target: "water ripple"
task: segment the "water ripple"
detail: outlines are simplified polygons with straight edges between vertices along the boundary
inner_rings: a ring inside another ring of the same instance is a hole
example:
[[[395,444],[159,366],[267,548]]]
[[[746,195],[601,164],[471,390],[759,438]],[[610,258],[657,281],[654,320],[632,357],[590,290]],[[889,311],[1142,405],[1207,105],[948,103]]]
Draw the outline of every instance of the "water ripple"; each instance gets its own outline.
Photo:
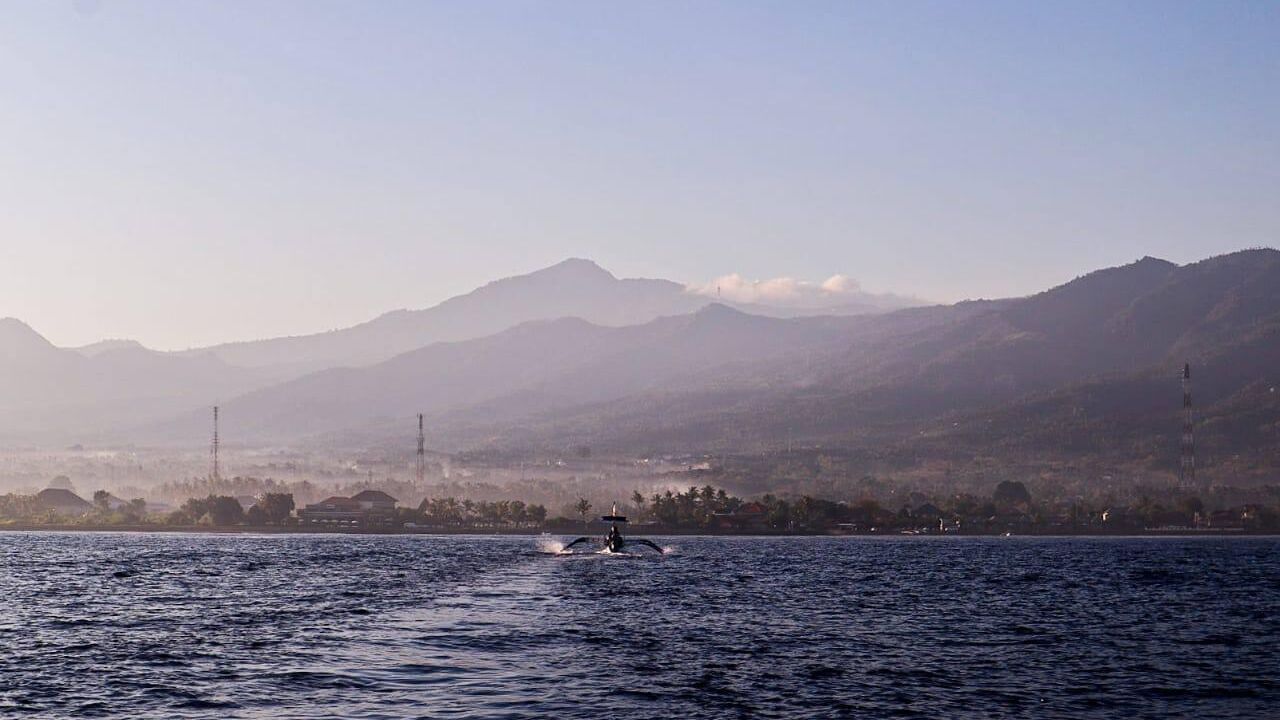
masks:
[[[946,539],[912,538],[681,539],[678,555],[629,557],[549,555],[525,538],[0,533],[0,714],[26,717],[287,718],[700,717],[1266,717],[1280,702],[1280,543],[1271,539]]]

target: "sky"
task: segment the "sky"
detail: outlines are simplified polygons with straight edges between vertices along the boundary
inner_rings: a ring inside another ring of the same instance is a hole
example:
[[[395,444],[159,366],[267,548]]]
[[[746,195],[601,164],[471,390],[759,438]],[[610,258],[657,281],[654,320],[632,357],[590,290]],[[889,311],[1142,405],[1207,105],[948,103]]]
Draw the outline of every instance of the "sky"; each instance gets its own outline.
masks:
[[[60,346],[127,337],[164,350],[343,327],[400,307],[423,308],[487,282],[576,257],[591,258],[621,277],[665,277],[699,286],[733,274],[750,282],[786,278],[820,284],[837,275],[872,291],[890,291],[942,301],[1027,294],[1095,269],[1152,255],[1180,262],[1278,241],[1280,211],[1280,2],[914,2],[440,2],[0,0],[0,316],[17,316]]]

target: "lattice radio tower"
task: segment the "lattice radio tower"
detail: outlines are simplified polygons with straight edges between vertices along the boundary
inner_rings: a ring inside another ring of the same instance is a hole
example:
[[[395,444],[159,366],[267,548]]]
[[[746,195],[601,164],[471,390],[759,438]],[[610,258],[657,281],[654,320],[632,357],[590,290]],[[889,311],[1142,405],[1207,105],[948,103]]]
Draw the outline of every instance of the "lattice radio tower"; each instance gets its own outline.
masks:
[[[419,488],[425,484],[425,468],[426,470],[425,458],[424,416],[420,413],[417,417],[418,421],[417,451],[416,464],[416,478]]]
[[[1180,483],[1185,489],[1196,485],[1196,473],[1195,450],[1193,427],[1193,411],[1191,385],[1191,373],[1189,363],[1185,363],[1182,375],[1183,403],[1183,428],[1181,440]]]
[[[215,480],[220,479],[219,450],[220,443],[219,438],[219,406],[213,406],[213,430],[211,446],[211,453],[212,467],[211,478]]]

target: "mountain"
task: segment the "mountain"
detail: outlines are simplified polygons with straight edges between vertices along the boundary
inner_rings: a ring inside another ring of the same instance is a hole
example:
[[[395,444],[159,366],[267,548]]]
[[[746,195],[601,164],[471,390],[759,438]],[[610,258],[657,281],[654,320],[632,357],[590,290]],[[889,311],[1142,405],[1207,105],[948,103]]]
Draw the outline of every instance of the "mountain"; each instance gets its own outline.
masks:
[[[373,365],[435,343],[468,341],[493,335],[523,323],[574,317],[605,328],[644,324],[657,318],[692,313],[713,303],[712,299],[667,280],[619,279],[590,261],[571,259],[529,274],[499,280],[425,310],[398,310],[353,327],[321,334],[237,343],[175,353],[156,352],[130,340],[108,340],[73,349],[58,349],[24,324],[10,318],[0,326],[0,438],[20,438],[32,432],[48,438],[59,433],[75,438],[112,431],[121,439],[131,439],[127,430],[253,390],[325,370]],[[847,305],[828,311],[846,314],[870,312],[905,301],[892,296],[878,296],[854,292],[838,296]],[[787,317],[825,312],[819,308],[750,306],[757,312]]]
[[[6,369],[48,361],[60,355],[58,349],[28,325],[15,318],[0,318],[0,361]]]
[[[244,436],[262,439],[296,439],[317,433],[337,431],[382,419],[409,418],[419,411],[441,417],[464,410],[473,422],[479,418],[500,419],[607,401],[660,389],[679,378],[727,365],[763,361],[823,342],[848,319],[824,318],[785,320],[749,315],[714,303],[691,314],[665,317],[640,325],[609,327],[574,318],[529,322],[486,338],[452,343],[436,343],[369,367],[328,369],[224,403],[223,414]],[[188,433],[207,424],[202,414],[192,414],[179,427]]]
[[[1249,419],[1249,431],[1215,436],[1233,451],[1280,455],[1280,422],[1273,388],[1280,385],[1280,252],[1256,249],[1181,266],[1149,258],[1125,266],[1098,271],[1031,297],[905,310],[889,314],[829,321],[822,335],[791,352],[769,357],[742,356],[740,362],[666,377],[665,388],[649,388],[615,400],[522,414],[475,423],[471,411],[457,411],[438,431],[443,441],[462,447],[490,444],[556,448],[578,443],[631,452],[777,447],[786,437],[832,447],[899,448],[905,457],[941,457],[958,450],[1063,454],[1053,441],[1065,426],[1089,440],[1072,445],[1075,451],[1130,453],[1140,437],[1148,444],[1172,439],[1181,395],[1176,373],[1187,360],[1196,368],[1197,395],[1208,428],[1234,426],[1233,412]],[[1265,438],[1264,444],[1230,443],[1231,437]]]
[[[247,436],[286,440],[349,430],[394,432],[418,411],[431,415],[439,441],[456,448],[490,445],[562,447],[567,443],[595,445],[625,451],[643,447],[686,452],[709,447],[765,447],[787,437],[840,445],[890,441],[934,427],[942,419],[1019,407],[1087,383],[1129,382],[1126,378],[1170,377],[1185,359],[1232,358],[1221,369],[1211,364],[1219,385],[1205,399],[1214,402],[1267,375],[1276,342],[1267,329],[1280,320],[1280,252],[1250,251],[1183,266],[1152,258],[1090,274],[1030,297],[908,309],[881,315],[781,319],[749,315],[719,304],[634,326],[608,327],[575,320],[528,323],[484,339],[431,345],[370,367],[323,371],[231,401],[225,407]],[[1157,405],[1169,399],[1156,392],[1150,400]],[[1033,427],[1036,418],[1022,418],[1022,428]]]
[[[230,364],[244,366],[288,365],[313,369],[372,364],[436,342],[451,342],[488,336],[524,322],[574,316],[596,324],[618,326],[645,322],[660,316],[691,312],[708,303],[707,299],[684,292],[683,286],[666,280],[619,279],[589,260],[571,259],[526,275],[498,280],[424,310],[397,310],[353,327],[318,334],[226,344],[191,352],[209,352]]]
[[[383,351],[416,338],[465,333],[467,321],[491,310],[507,322],[534,317],[481,337],[429,342],[384,359],[299,373],[310,362],[299,347],[330,341],[323,336],[292,339],[301,345],[248,344],[219,352],[167,354],[127,344],[80,351],[57,349],[20,322],[0,321],[0,428],[111,427],[119,440],[189,444],[204,442],[208,403],[220,396],[228,429],[247,442],[322,442],[354,447],[405,435],[415,412],[428,414],[433,445],[442,449],[557,449],[579,444],[616,452],[758,452],[791,442],[892,459],[902,467],[972,458],[1144,458],[1165,473],[1180,396],[1176,374],[1184,362],[1192,363],[1208,448],[1261,469],[1280,462],[1280,406],[1272,389],[1280,383],[1280,252],[1254,249],[1181,266],[1151,257],[1089,274],[1032,296],[848,316],[770,317],[719,304],[663,281],[622,281],[586,261],[572,261],[526,276],[499,281],[429,310],[394,314],[351,330],[317,352],[341,353],[379,336]],[[273,364],[243,368],[230,363],[225,352],[276,352]],[[572,307],[577,313],[544,318]]]
[[[122,339],[109,339],[74,348],[70,348],[83,355],[90,358],[106,352],[121,350],[147,350],[144,346],[136,340]]]
[[[78,382],[87,365],[84,358],[78,354],[59,349],[25,323],[13,318],[0,319],[0,399],[0,412],[15,412],[17,405],[29,401],[36,401],[53,393],[75,393],[83,389]]]
[[[135,343],[113,343],[90,350],[58,348],[21,321],[10,318],[0,320],[0,441],[54,438],[60,440],[98,435],[176,413],[219,396],[231,397],[284,379],[271,370],[232,368],[211,355],[180,356],[148,350]]]
[[[424,310],[397,310],[353,327],[317,334],[219,345],[190,352],[211,353],[231,365],[254,367],[273,365],[290,366],[300,371],[369,365],[436,342],[454,342],[488,336],[526,322],[573,316],[598,325],[617,327],[645,323],[660,317],[690,313],[717,301],[713,298],[691,292],[685,286],[668,280],[648,279],[619,279],[595,263],[584,259],[570,259],[528,274],[498,280]],[[858,314],[880,312],[916,302],[894,296],[856,293],[844,298],[839,305],[826,307],[776,307],[759,304],[738,306],[755,314],[788,317],[822,314]]]

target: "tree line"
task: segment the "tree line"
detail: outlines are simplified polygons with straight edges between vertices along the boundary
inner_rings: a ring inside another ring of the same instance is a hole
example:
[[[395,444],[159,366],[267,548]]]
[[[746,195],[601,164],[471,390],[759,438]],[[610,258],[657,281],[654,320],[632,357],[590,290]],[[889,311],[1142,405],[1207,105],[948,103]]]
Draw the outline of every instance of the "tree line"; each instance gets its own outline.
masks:
[[[519,500],[477,501],[449,496],[424,499],[416,509],[410,508],[400,508],[400,520],[417,524],[456,527],[495,526],[542,526],[548,518],[547,508],[540,504],[528,504]]]
[[[1250,530],[1280,530],[1280,504],[1248,504],[1211,510],[1200,497],[1189,495],[1175,502],[1160,502],[1145,496],[1127,505],[1090,503],[1081,500],[1037,503],[1021,481],[1002,481],[985,497],[960,492],[940,499],[912,493],[894,510],[868,497],[851,503],[808,496],[784,498],[770,493],[747,500],[712,485],[692,486],[682,491],[669,489],[647,495],[637,490],[619,510],[661,532],[729,532],[930,531],[999,532],[1012,529],[1021,532],[1119,532],[1164,527],[1237,527]],[[32,524],[211,526],[287,526],[296,524],[294,495],[287,492],[262,492],[247,511],[234,496],[215,494],[185,500],[179,508],[164,514],[148,513],[144,499],[120,502],[101,489],[93,495],[92,509],[76,517],[59,516],[39,503],[35,495],[0,494],[0,522]],[[399,508],[394,518],[396,527],[576,530],[579,522],[586,529],[596,507],[585,496],[563,509],[564,516],[550,517],[546,506],[512,499],[488,501],[445,496],[425,498],[417,507]]]
[[[177,526],[205,525],[222,526],[246,525],[251,526],[285,525],[290,523],[295,506],[292,493],[264,493],[246,512],[237,498],[229,496],[211,495],[204,498],[190,498],[178,509],[164,517],[165,524]]]

